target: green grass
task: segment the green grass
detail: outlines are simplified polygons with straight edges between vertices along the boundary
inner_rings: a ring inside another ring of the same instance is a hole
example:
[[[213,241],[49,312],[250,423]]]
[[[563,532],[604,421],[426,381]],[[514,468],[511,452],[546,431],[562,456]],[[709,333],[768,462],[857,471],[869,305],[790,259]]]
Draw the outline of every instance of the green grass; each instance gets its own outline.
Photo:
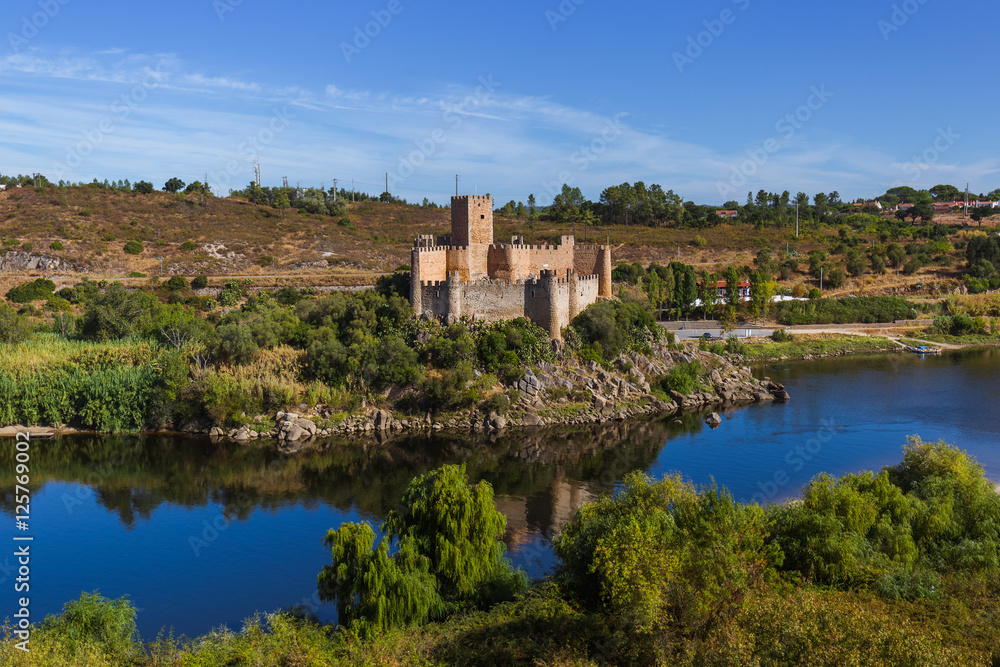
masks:
[[[995,346],[1000,345],[1000,336],[996,335],[982,334],[974,334],[959,336],[932,333],[919,335],[922,340],[927,341],[952,345],[983,346]]]
[[[746,344],[744,355],[748,361],[763,362],[781,359],[800,359],[805,357],[830,356],[845,354],[861,354],[902,351],[899,346],[887,338],[870,336],[840,335],[822,335],[806,337],[798,333],[795,340],[791,342],[777,343],[764,339],[754,339]]]

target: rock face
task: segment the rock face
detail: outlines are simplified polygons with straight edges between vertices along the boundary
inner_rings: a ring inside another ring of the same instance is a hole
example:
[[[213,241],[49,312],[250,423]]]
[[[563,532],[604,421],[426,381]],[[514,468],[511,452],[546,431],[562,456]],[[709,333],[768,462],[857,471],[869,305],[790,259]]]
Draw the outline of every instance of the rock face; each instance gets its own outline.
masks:
[[[82,271],[83,267],[61,259],[36,255],[27,252],[11,250],[4,255],[0,257],[0,270],[39,271],[53,272],[58,271]]]
[[[706,418],[705,423],[712,428],[716,428],[722,424],[722,420],[719,414],[715,412],[713,412]]]

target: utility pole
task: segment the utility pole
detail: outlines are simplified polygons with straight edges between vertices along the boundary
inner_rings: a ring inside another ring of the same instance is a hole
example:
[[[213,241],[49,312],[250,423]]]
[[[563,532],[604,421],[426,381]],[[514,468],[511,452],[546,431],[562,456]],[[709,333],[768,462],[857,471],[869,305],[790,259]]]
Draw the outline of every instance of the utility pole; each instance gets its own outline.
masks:
[[[386,183],[385,192],[387,193],[389,192],[388,179],[388,173],[387,171],[385,175]]]
[[[799,204],[800,203],[796,202],[796,230],[795,235],[797,239],[799,235]]]
[[[355,193],[354,178],[352,178],[352,204],[355,200]]]
[[[456,197],[459,196],[459,175],[456,174],[455,180],[456,184]]]
[[[337,201],[337,183],[338,179],[334,178],[333,183],[334,201]]]
[[[823,287],[823,267],[820,267],[821,272],[820,281],[820,290],[822,293]],[[898,276],[898,271],[897,274]]]
[[[968,212],[969,206],[969,184],[967,181],[967,185],[965,193],[965,202],[964,215],[963,217],[967,218],[969,211]]]
[[[261,185],[260,164],[259,155],[255,160],[255,178],[254,178],[256,185],[259,188]]]

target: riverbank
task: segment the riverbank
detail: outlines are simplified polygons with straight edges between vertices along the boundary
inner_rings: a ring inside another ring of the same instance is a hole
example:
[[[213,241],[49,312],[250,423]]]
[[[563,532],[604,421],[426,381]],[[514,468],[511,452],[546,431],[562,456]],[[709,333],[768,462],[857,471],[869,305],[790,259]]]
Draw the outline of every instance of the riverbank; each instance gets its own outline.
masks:
[[[507,386],[494,377],[481,374],[476,378],[483,400],[464,410],[417,415],[389,409],[386,401],[371,403],[364,401],[358,410],[349,412],[323,402],[295,404],[273,413],[247,414],[240,424],[222,425],[206,417],[189,420],[178,429],[182,433],[202,434],[244,442],[272,439],[282,451],[293,451],[312,446],[321,438],[369,434],[378,437],[411,432],[442,431],[473,433],[495,433],[504,429],[593,424],[650,416],[664,416],[704,412],[760,402],[787,401],[789,397],[782,385],[754,378],[747,368],[733,364],[726,357],[691,347],[673,345],[667,339],[651,342],[648,353],[626,351],[610,363],[584,362],[572,353],[559,354],[551,361],[523,368],[523,377]],[[29,430],[36,437],[95,431],[76,424],[72,426],[8,426],[0,430],[0,438]],[[138,431],[162,433],[169,430]]]
[[[744,343],[740,359],[747,364],[757,364],[776,361],[799,360],[867,354],[898,353],[908,351],[906,346],[888,337],[863,334],[847,334],[821,333],[802,335],[804,334],[792,334],[794,340],[778,342],[768,339],[752,339]]]

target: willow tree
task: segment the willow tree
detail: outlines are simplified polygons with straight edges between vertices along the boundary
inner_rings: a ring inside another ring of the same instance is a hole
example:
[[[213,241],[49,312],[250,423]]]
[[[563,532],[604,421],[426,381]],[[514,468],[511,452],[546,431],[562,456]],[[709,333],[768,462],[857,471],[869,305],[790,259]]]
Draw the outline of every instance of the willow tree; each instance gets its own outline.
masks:
[[[460,605],[470,603],[486,604],[509,598],[527,587],[525,573],[512,570],[501,541],[506,525],[505,516],[494,508],[492,487],[484,480],[473,486],[468,480],[464,466],[447,465],[414,479],[381,528],[384,534],[377,544],[374,530],[367,524],[348,523],[328,532],[325,542],[331,549],[332,565],[325,566],[318,577],[320,597],[326,601],[336,601],[340,623],[365,637],[392,627],[414,625],[442,615]]]

